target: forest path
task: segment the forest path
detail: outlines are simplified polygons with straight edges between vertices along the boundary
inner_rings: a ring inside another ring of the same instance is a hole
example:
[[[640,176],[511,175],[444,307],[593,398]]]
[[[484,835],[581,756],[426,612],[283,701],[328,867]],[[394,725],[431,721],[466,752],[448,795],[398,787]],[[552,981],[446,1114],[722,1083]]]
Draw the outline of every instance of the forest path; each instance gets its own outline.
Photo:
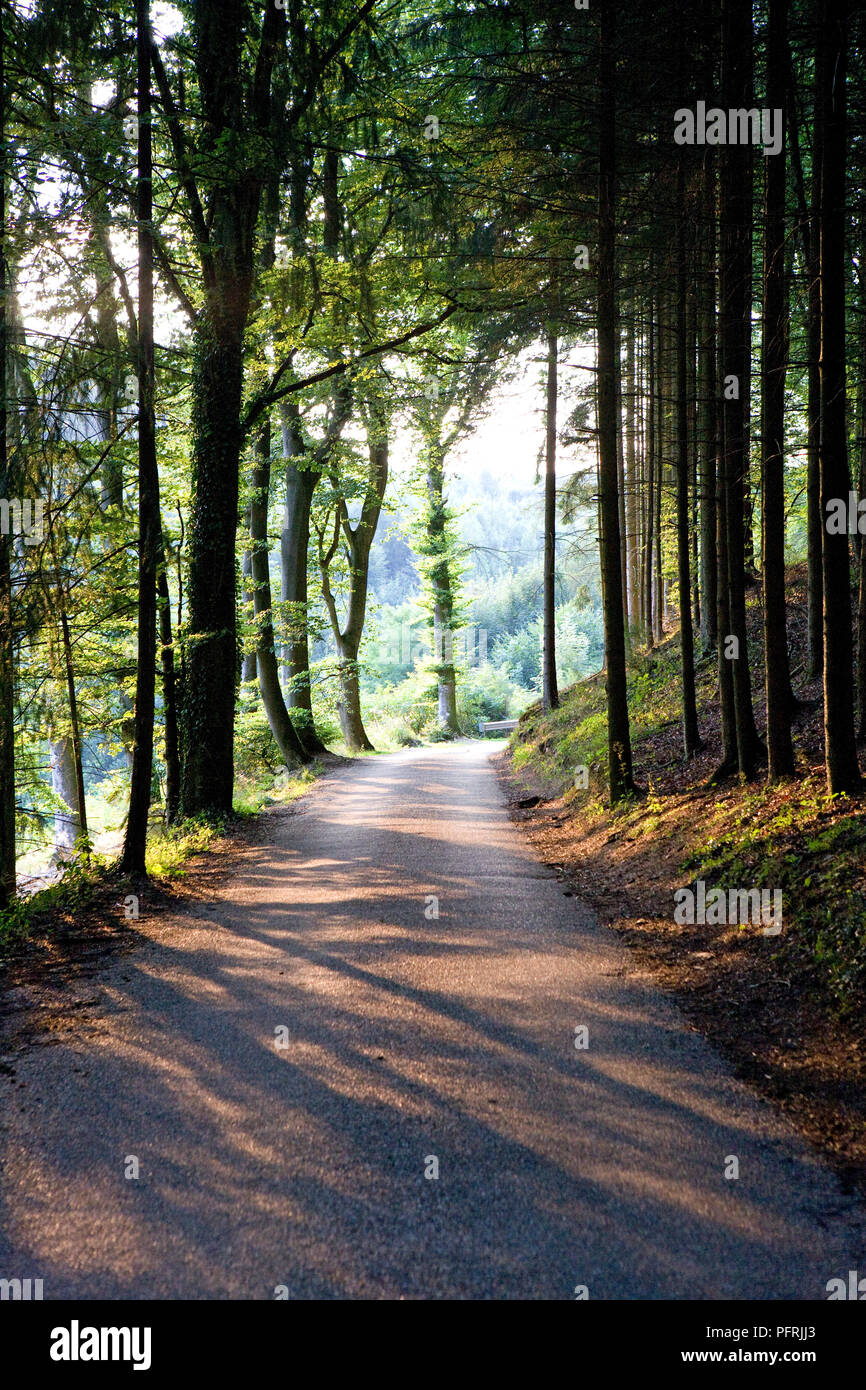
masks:
[[[16,1057],[14,1080],[0,1074],[3,1146],[0,1277],[43,1277],[46,1298],[272,1298],[282,1284],[290,1297],[571,1298],[579,1284],[594,1298],[824,1299],[826,1280],[864,1267],[861,1210],[788,1128],[739,1084],[616,940],[537,860],[508,815],[485,744],[465,742],[357,761],[325,778],[291,813],[270,817],[269,843],[243,846],[219,900],[149,926],[144,944],[99,966],[78,1027]],[[576,1026],[589,1027],[589,1050],[574,1049]],[[729,1154],[739,1158],[739,1180],[723,1177]],[[138,1157],[140,1178],[124,1178],[125,1160]],[[438,896],[439,919],[425,918],[428,895]],[[279,1026],[288,1029],[286,1048],[274,1045]]]

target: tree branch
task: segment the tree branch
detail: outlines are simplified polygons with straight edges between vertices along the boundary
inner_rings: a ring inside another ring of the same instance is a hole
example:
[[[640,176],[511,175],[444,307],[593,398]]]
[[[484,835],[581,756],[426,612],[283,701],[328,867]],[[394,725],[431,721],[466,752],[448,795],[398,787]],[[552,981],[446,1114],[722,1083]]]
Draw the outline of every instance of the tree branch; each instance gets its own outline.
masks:
[[[242,429],[245,435],[263,413],[278,401],[295,392],[301,391],[350,369],[368,358],[391,351],[439,326],[455,313],[460,305],[450,305],[441,315],[385,342],[364,350],[354,357],[337,362],[307,377],[295,381],[275,391],[275,386],[288,367],[288,361],[283,363],[276,371],[269,386],[251,402],[242,421]]]
[[[203,247],[209,243],[209,237],[203,208],[197,185],[188,164],[185,138],[167,76],[158,48],[154,43],[151,49],[152,65],[177,164],[181,184],[186,193],[195,235]],[[203,256],[202,263],[206,283],[210,283],[211,271],[209,258]]]

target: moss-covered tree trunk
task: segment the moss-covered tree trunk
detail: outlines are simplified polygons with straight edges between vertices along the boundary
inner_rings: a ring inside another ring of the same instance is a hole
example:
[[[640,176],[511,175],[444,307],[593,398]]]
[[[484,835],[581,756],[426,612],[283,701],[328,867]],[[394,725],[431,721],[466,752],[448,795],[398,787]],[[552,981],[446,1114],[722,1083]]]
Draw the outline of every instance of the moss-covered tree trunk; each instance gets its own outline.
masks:
[[[307,761],[308,756],[290,718],[279,682],[279,671],[275,645],[269,563],[268,513],[271,467],[270,455],[271,443],[270,424],[266,422],[257,439],[250,514],[250,543],[254,605],[258,633],[257,652],[257,668],[262,701],[270,728],[286,766],[295,767]]]
[[[543,618],[542,696],[544,710],[556,709],[559,703],[556,663],[556,461],[558,373],[558,335],[551,327],[547,334],[546,407],[546,425],[544,503]],[[446,727],[456,726],[456,694],[452,655],[450,674],[451,703],[454,709],[445,715]],[[440,723],[443,719],[442,683],[440,679]],[[448,585],[447,563],[442,569],[442,582]],[[446,628],[448,635],[449,648],[451,644],[451,632]]]
[[[338,711],[344,740],[352,752],[375,751],[365,729],[361,710],[358,659],[366,615],[370,553],[375,535],[389,475],[389,447],[386,422],[380,409],[374,405],[370,410],[367,427],[369,465],[366,493],[358,522],[352,525],[344,500],[339,501],[335,518],[334,539],[327,553],[320,550],[320,568],[323,596],[330,621],[339,662],[340,693]],[[349,587],[346,620],[341,624],[330,580],[330,565],[341,539],[343,543],[349,572]],[[332,478],[335,489],[339,489],[338,479]]]
[[[182,774],[182,802],[184,815],[205,814],[228,815],[232,811],[234,714],[238,673],[235,544],[237,526],[242,366],[242,329],[237,311],[231,312],[231,297],[223,286],[214,296],[219,311],[202,322],[197,328],[193,391],[193,479],[194,493],[189,544],[189,620],[184,707],[184,764]]]
[[[296,731],[307,752],[313,754],[327,751],[316,733],[313,717],[310,681],[310,659],[307,615],[308,593],[308,554],[312,500],[322,474],[303,456],[304,450],[297,425],[298,407],[291,402],[283,411],[282,428],[283,455],[286,461],[284,518],[281,536],[281,600],[288,608],[290,633],[284,649],[285,675],[288,703]]]
[[[427,528],[430,563],[428,574],[430,615],[434,652],[434,667],[438,684],[437,717],[441,729],[452,736],[459,733],[454,652],[455,601],[448,528],[448,511],[444,491],[444,464],[441,456],[433,450],[427,471]]]

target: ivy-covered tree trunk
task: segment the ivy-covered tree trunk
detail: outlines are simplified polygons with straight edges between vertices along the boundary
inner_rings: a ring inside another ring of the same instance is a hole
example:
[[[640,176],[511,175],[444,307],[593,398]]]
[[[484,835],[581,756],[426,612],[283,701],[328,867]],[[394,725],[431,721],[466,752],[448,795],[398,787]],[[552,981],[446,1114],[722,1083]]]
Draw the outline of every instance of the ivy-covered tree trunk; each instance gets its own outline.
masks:
[[[235,546],[237,530],[244,336],[251,303],[255,230],[268,163],[264,148],[271,121],[271,73],[285,26],[285,13],[269,5],[264,11],[254,80],[248,91],[243,79],[250,18],[244,0],[198,0],[194,8],[193,43],[203,117],[199,154],[207,169],[207,211],[191,174],[180,116],[163,70],[155,57],[158,84],[186,193],[189,214],[200,249],[205,294],[194,332],[192,387],[192,505],[189,544],[189,616],[183,709],[182,811],[186,815],[231,815],[234,774],[234,718],[239,669]]]
[[[11,548],[11,537],[0,534],[0,909],[14,895],[16,880],[14,716],[14,651],[12,631]],[[7,474],[2,461],[0,461],[0,489],[4,493]]]
[[[183,814],[231,814],[234,773],[234,716],[238,673],[235,544],[238,516],[238,487],[241,440],[242,329],[225,286],[213,294],[221,312],[201,323],[197,328],[193,388],[193,475],[194,495],[189,543],[189,634],[187,642],[182,784]]]
[[[14,706],[14,652],[12,622],[12,581],[11,576],[12,538],[10,534],[0,533],[0,909],[16,894]],[[7,359],[7,342],[6,191],[6,166],[4,38],[0,16],[0,497],[11,497],[8,451],[7,383],[10,378]]]

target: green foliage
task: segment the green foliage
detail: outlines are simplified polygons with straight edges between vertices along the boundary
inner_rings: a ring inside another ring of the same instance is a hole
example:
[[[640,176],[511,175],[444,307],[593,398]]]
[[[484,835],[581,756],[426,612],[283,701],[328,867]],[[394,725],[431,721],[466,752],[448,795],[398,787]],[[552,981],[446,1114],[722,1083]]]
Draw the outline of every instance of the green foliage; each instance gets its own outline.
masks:
[[[237,773],[242,777],[248,778],[263,775],[275,776],[283,761],[279,748],[272,734],[263,707],[253,693],[254,704],[245,703],[240,706],[236,724],[235,752]]]
[[[186,871],[185,866],[190,858],[207,850],[218,836],[220,827],[203,819],[191,819],[172,827],[157,827],[148,837],[146,864],[148,874],[158,879],[170,879],[183,876]]]
[[[16,898],[0,913],[0,954],[27,939],[38,922],[45,916],[59,911],[67,915],[83,908],[106,879],[107,866],[102,859],[80,850],[58,865],[58,876],[55,882],[29,896]]]

